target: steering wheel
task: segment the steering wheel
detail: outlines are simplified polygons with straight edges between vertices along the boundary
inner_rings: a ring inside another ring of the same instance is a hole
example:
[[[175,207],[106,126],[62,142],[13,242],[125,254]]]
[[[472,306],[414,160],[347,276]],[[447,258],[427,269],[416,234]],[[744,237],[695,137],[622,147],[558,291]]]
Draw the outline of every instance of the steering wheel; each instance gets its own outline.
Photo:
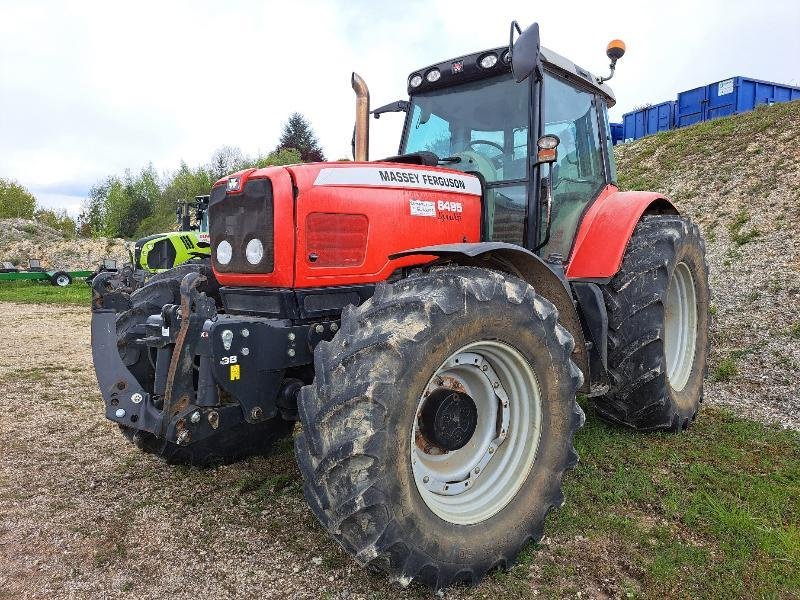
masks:
[[[478,144],[482,144],[491,146],[497,148],[501,154],[497,156],[493,157],[485,157],[493,163],[495,167],[499,168],[503,166],[503,153],[505,152],[504,147],[497,143],[492,141],[486,140],[478,139],[476,140],[472,140],[467,143],[466,149],[471,149],[476,152],[472,146]]]

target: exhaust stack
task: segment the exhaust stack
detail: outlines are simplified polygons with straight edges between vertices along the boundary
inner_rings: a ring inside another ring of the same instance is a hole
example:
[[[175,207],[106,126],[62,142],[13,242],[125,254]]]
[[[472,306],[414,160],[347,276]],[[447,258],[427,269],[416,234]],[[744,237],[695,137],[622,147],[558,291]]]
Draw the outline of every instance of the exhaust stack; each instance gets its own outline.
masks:
[[[351,79],[351,84],[356,96],[356,115],[353,145],[354,161],[369,161],[369,116],[370,106],[369,91],[366,82],[357,73],[353,72]]]

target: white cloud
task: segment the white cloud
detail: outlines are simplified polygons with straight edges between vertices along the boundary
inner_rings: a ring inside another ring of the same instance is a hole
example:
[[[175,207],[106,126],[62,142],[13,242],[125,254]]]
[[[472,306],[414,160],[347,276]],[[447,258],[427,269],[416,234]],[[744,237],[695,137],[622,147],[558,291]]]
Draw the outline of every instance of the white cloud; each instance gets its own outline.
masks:
[[[0,176],[15,178],[38,193],[43,205],[62,205],[75,214],[76,201],[94,181],[127,168],[138,170],[151,160],[158,170],[175,168],[182,158],[193,165],[207,160],[214,149],[224,144],[239,145],[246,153],[267,152],[275,146],[283,120],[295,109],[309,118],[329,158],[349,156],[354,110],[349,74],[357,70],[370,84],[373,107],[406,96],[407,73],[424,65],[505,43],[510,19],[540,23],[543,43],[596,73],[606,71],[605,42],[614,37],[623,37],[629,48],[612,83],[618,99],[613,118],[636,105],[673,98],[678,91],[738,74],[783,82],[798,81],[800,5],[794,0],[755,4],[747,0],[696,2],[680,0],[656,4],[636,1],[551,3],[463,1],[457,3],[413,1],[403,3],[298,1],[290,3],[244,1],[224,2],[29,2],[13,0],[0,6]],[[387,115],[371,122],[373,158],[396,153],[402,122],[400,115]]]

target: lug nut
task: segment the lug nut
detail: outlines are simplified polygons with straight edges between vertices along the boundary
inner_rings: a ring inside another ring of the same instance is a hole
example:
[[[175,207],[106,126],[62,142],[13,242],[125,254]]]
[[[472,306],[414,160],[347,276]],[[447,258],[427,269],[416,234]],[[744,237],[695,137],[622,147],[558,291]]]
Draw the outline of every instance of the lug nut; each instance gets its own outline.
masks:
[[[185,445],[189,443],[191,436],[190,432],[187,430],[182,430],[178,435],[176,439],[178,445]]]
[[[500,384],[499,385],[499,381],[496,381],[492,384],[495,389],[499,388]]]
[[[289,357],[294,357],[296,354],[295,350],[291,348],[289,349],[288,349],[287,353]]]
[[[119,419],[124,418],[126,412],[124,409],[120,408],[116,410],[115,413],[116,418],[120,418]]]
[[[198,423],[201,419],[201,415],[199,411],[194,411],[196,412],[193,412],[190,418],[190,422],[194,424]]]
[[[142,394],[138,393],[134,393],[131,397],[131,401],[136,404],[140,403],[144,399],[143,398]]]
[[[334,322],[335,323],[331,323],[330,328],[330,329],[332,332],[336,332],[339,328],[338,324]]]
[[[317,324],[314,329],[316,333],[320,334],[323,333],[324,329],[323,325],[319,324]]]
[[[245,356],[249,355],[249,348],[247,347],[243,347],[241,350],[241,354]]]
[[[292,332],[291,332],[287,335],[289,341],[294,341],[296,337],[296,335]]]
[[[428,476],[424,476],[423,479],[423,483],[429,483],[430,480]]]
[[[474,471],[475,475],[477,475],[479,474],[481,470],[480,467],[475,467]]]
[[[495,449],[494,447],[489,447],[488,452],[490,455],[494,453]]]
[[[255,420],[261,419],[262,415],[263,415],[263,411],[261,407],[255,406],[251,411],[251,418]]]
[[[488,369],[488,367],[485,363],[484,366],[483,364],[481,368],[482,370],[482,371],[486,372]]]
[[[249,330],[246,328],[245,328],[241,330],[241,333],[242,337],[246,337],[245,338],[249,336]]]

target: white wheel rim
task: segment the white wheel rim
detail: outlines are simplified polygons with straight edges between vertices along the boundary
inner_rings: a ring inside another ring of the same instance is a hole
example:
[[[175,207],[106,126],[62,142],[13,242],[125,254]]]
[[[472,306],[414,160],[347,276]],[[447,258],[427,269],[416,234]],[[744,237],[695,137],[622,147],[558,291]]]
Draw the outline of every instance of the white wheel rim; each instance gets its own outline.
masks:
[[[468,344],[451,355],[432,376],[419,400],[411,435],[411,462],[415,483],[424,502],[433,513],[448,522],[461,525],[470,525],[486,520],[499,512],[511,501],[527,478],[535,460],[540,439],[542,414],[540,388],[535,374],[527,359],[515,348],[502,342],[488,340]],[[443,387],[462,391],[471,397],[477,409],[477,424],[471,438],[462,448],[441,454],[429,453],[419,426],[419,417],[426,400],[432,391]]]
[[[676,267],[670,279],[665,310],[665,323],[664,342],[667,365],[667,377],[672,388],[676,391],[682,390],[688,381],[694,362],[697,333],[697,311],[695,285],[690,269],[685,263],[681,262]]]
[[[62,275],[57,277],[57,284],[62,287],[67,286],[69,282],[68,278]]]

